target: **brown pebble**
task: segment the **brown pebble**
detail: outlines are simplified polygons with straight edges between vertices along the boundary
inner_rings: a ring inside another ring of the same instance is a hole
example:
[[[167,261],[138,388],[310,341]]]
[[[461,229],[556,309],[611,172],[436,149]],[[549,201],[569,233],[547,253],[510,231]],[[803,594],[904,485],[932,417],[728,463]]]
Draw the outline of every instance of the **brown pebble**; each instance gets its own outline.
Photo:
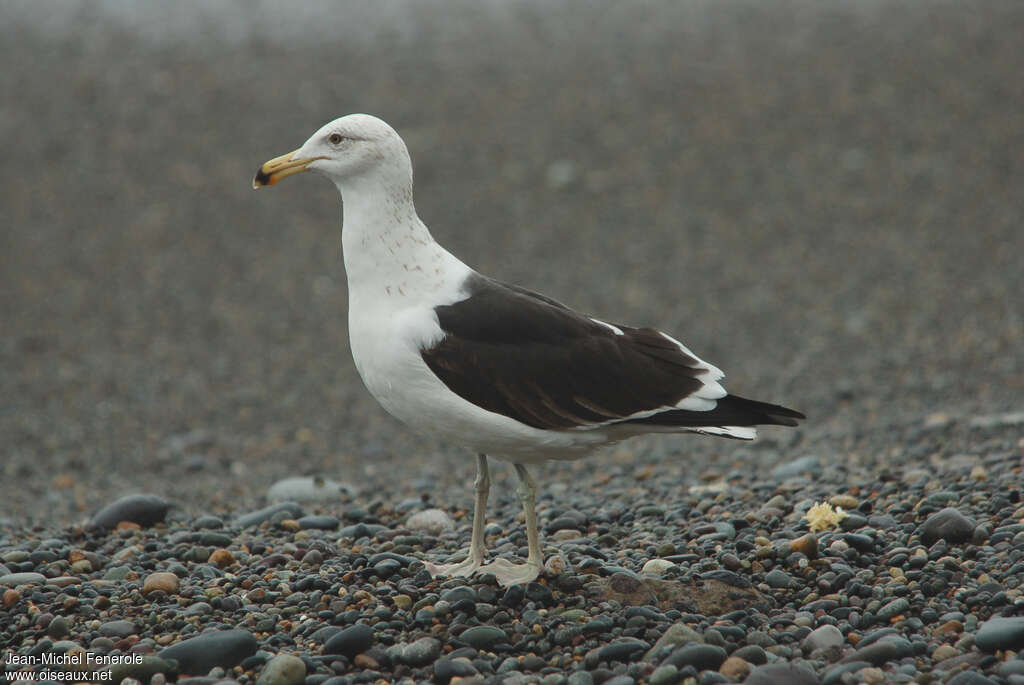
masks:
[[[144,595],[154,591],[163,591],[169,593],[177,591],[180,582],[178,578],[174,573],[166,572],[156,572],[147,576],[144,581],[142,591]]]
[[[230,551],[226,549],[221,548],[213,551],[208,559],[208,562],[215,565],[220,568],[224,568],[232,565],[236,563],[236,559]]]
[[[380,665],[376,660],[366,654],[360,653],[355,656],[353,662],[356,667],[373,670],[377,670]]]
[[[6,608],[10,608],[16,605],[22,598],[21,593],[14,589],[7,589],[3,595],[3,603]]]
[[[961,621],[953,619],[942,624],[933,631],[933,635],[937,636],[949,634],[960,634],[963,630],[963,625]]]
[[[807,534],[795,539],[791,543],[791,547],[794,552],[802,553],[810,559],[816,558],[818,553],[818,541],[816,536],[812,534]]]
[[[300,530],[301,526],[297,520],[293,519],[285,519],[280,522],[280,526],[281,528],[290,532],[296,532]]]
[[[829,498],[828,502],[835,507],[840,507],[846,510],[852,510],[857,508],[860,500],[847,494],[837,494]]]
[[[141,530],[141,525],[137,523],[130,521],[120,521],[116,526],[116,530],[121,531],[132,531]]]
[[[733,680],[738,682],[745,678],[749,673],[751,669],[751,665],[742,658],[734,656],[729,656],[722,664],[719,670],[721,674]]]

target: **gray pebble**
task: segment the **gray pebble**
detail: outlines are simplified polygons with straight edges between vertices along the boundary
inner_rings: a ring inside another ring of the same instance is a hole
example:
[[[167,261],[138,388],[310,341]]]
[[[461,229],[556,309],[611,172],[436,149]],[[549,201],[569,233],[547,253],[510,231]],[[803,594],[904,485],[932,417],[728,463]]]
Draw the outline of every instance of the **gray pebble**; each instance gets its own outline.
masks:
[[[998,617],[990,619],[981,624],[975,637],[975,644],[981,651],[992,652],[1002,649],[1019,649],[1024,648],[1024,616],[1016,616],[1012,617]]]
[[[955,508],[947,507],[929,516],[918,531],[921,540],[924,545],[929,546],[940,540],[955,544],[970,540],[977,523],[973,520],[967,517]]]
[[[98,629],[99,633],[104,636],[121,638],[129,636],[136,632],[135,624],[131,621],[127,620],[115,620],[106,622],[100,625]]]
[[[327,515],[311,515],[298,518],[299,527],[304,530],[312,529],[317,530],[333,530],[338,528],[340,524],[339,519],[333,516]]]
[[[859,649],[846,660],[853,661],[866,661],[876,666],[880,666],[890,661],[897,661],[905,657],[913,655],[914,649],[908,640],[898,637],[886,637]]]
[[[783,589],[791,587],[794,583],[792,577],[784,571],[776,568],[769,572],[765,577],[765,581],[771,588]]]
[[[674,665],[678,668],[686,666],[692,666],[698,670],[717,669],[727,659],[727,652],[722,648],[714,645],[696,644],[682,647],[675,650],[663,663]]]
[[[264,667],[257,680],[257,685],[298,685],[303,682],[306,676],[306,666],[302,658],[289,654],[279,654],[269,661]]]
[[[470,627],[459,635],[460,640],[477,649],[482,650],[489,650],[495,645],[501,643],[508,642],[508,637],[504,630],[493,626],[485,625]]]
[[[753,669],[744,681],[745,685],[820,685],[820,681],[815,673],[800,665],[791,663],[778,663],[759,666]]]
[[[110,529],[116,527],[119,522],[126,521],[133,522],[143,527],[148,527],[164,520],[170,508],[170,503],[157,495],[147,494],[136,494],[119,498],[102,509],[92,518],[91,523],[95,526],[102,529]]]
[[[845,639],[842,633],[837,627],[830,625],[823,625],[812,631],[803,641],[802,646],[807,650],[812,652],[816,650],[840,646],[844,643]]]
[[[401,661],[411,666],[423,666],[431,663],[439,657],[441,649],[441,644],[439,640],[431,637],[423,637],[408,645],[401,651]]]
[[[576,671],[569,675],[567,682],[567,685],[593,685],[594,681],[593,677],[589,672],[583,671]]]
[[[777,479],[785,479],[800,476],[808,473],[815,474],[820,473],[821,467],[819,457],[807,455],[781,464],[777,466],[772,470],[771,475]]]
[[[373,645],[375,638],[373,627],[363,624],[355,624],[344,629],[330,637],[326,642],[323,649],[323,654],[340,654],[350,658],[368,649]]]
[[[213,667],[231,668],[256,652],[258,643],[250,632],[240,629],[221,631],[209,631],[166,648],[157,654],[161,659],[174,659],[178,661],[180,670],[183,674],[194,675],[206,675]]]
[[[276,515],[280,513],[284,513],[291,517],[300,517],[303,513],[302,507],[296,502],[289,501],[287,502],[280,502],[240,516],[236,518],[235,524],[241,527],[255,526],[271,520]]]
[[[677,666],[670,664],[664,664],[655,669],[650,676],[649,681],[650,685],[673,685],[680,680]]]
[[[612,662],[622,662],[631,660],[637,655],[650,647],[649,643],[634,639],[625,639],[610,643],[600,648],[597,655],[599,661]]]
[[[33,572],[17,572],[6,574],[0,577],[0,585],[14,586],[23,585],[27,585],[44,584],[47,580],[45,576],[39,573]]]
[[[891,619],[908,611],[910,607],[909,601],[904,598],[898,598],[889,602],[880,608],[877,613],[878,619],[883,622],[888,623]]]
[[[445,657],[441,657],[435,661],[433,666],[434,682],[440,685],[446,685],[454,677],[470,677],[478,674],[478,671],[472,663],[465,659],[452,659]]]
[[[170,672],[171,664],[159,657],[148,655],[142,657],[141,663],[135,663],[131,662],[111,665],[109,669],[111,676],[109,681],[113,683],[120,683],[127,679],[133,679],[142,683],[151,682],[155,675]]]

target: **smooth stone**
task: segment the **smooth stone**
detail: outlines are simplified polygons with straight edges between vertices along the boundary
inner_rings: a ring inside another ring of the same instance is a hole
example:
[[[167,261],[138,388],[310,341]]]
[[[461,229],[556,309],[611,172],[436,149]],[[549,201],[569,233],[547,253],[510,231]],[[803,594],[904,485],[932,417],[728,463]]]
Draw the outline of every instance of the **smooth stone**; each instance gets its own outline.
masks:
[[[842,646],[845,641],[843,634],[837,627],[825,624],[812,631],[803,641],[802,646],[807,650],[811,652],[816,650]]]
[[[880,666],[890,661],[895,661],[914,654],[914,649],[910,642],[903,638],[888,636],[869,645],[860,648],[844,660],[849,661],[866,661],[876,666]]]
[[[299,476],[282,479],[270,486],[266,497],[272,502],[323,502],[338,501],[345,494],[351,494],[352,488],[346,484],[330,479],[314,476]]]
[[[412,666],[423,666],[431,663],[439,657],[441,649],[441,642],[435,638],[429,637],[423,637],[404,647],[401,652],[401,661],[406,664]]]
[[[157,655],[164,660],[174,659],[178,662],[180,672],[189,675],[206,675],[212,669],[218,666],[229,670],[257,651],[258,645],[253,635],[242,628],[223,631],[210,631],[170,646],[160,651]]]
[[[701,643],[704,641],[702,636],[690,627],[682,623],[675,623],[667,628],[654,645],[645,655],[645,660],[651,660],[664,648],[676,646],[682,646],[692,642],[695,643]]]
[[[677,567],[677,564],[662,558],[655,558],[647,561],[641,569],[641,573],[644,575],[661,576],[664,572],[670,568]]]
[[[440,593],[440,599],[448,602],[453,605],[464,600],[469,600],[475,603],[478,597],[477,593],[472,587],[466,586],[457,586],[457,587],[446,589]]]
[[[531,601],[543,606],[551,606],[554,602],[554,597],[550,588],[546,585],[536,582],[529,582],[525,588],[525,597],[527,601]]]
[[[445,685],[450,682],[453,678],[466,678],[474,676],[478,674],[478,670],[469,660],[460,658],[456,659],[452,659],[447,657],[440,657],[433,664],[434,682],[440,685]]]
[[[95,526],[102,529],[113,529],[122,521],[127,521],[135,523],[143,527],[148,527],[164,520],[171,506],[169,502],[156,495],[150,494],[136,494],[119,498],[102,509],[92,517],[91,523]]]
[[[363,624],[354,624],[331,636],[326,642],[323,649],[323,654],[340,654],[350,658],[359,653],[364,652],[372,646],[375,640],[373,627]]]
[[[708,669],[714,670],[718,669],[728,656],[724,649],[715,645],[703,644],[697,644],[677,648],[669,657],[663,661],[663,664],[671,664],[681,668],[685,666],[694,666],[698,671]]]
[[[748,685],[820,685],[820,681],[816,674],[800,665],[789,663],[776,663],[759,666],[751,670],[743,684]]]
[[[1024,675],[1024,660],[1017,658],[1001,663],[997,670],[998,674],[1005,677],[1012,675]]]
[[[980,625],[975,638],[975,644],[981,651],[992,652],[1002,649],[1011,649],[1018,650],[1024,647],[1024,616],[1016,616],[1014,617],[998,617],[989,619]]]
[[[584,671],[576,671],[569,675],[566,685],[594,685],[594,679],[591,673]]]
[[[129,662],[111,665],[106,670],[110,672],[110,678],[96,679],[117,684],[127,679],[132,679],[141,683],[150,682],[152,677],[158,674],[166,673],[172,670],[172,665],[160,657],[149,655],[143,655],[140,663]]]
[[[298,685],[303,682],[306,676],[306,663],[300,658],[290,654],[278,654],[265,665],[257,680],[257,685]]]
[[[852,661],[847,663],[842,663],[828,669],[825,673],[822,681],[822,685],[841,685],[843,682],[843,676],[848,673],[856,673],[872,665],[866,661]]]
[[[729,656],[719,668],[719,672],[724,676],[729,679],[729,682],[740,682],[748,675],[752,667],[752,665],[741,658],[736,656]]]
[[[337,533],[339,538],[344,538],[357,539],[365,537],[373,537],[387,530],[387,527],[379,524],[369,524],[360,522],[352,525],[340,528]]]
[[[778,589],[783,589],[791,587],[794,583],[793,579],[789,574],[782,570],[776,568],[769,572],[765,577],[765,583],[769,585],[770,587]]]
[[[339,519],[333,516],[327,515],[310,515],[301,517],[297,520],[299,525],[300,529],[305,530],[311,529],[318,530],[332,530],[337,529],[340,525]]]
[[[635,679],[627,675],[621,675],[615,676],[604,681],[603,685],[635,685]]]
[[[992,680],[979,673],[968,671],[964,671],[954,676],[945,683],[945,685],[996,685],[995,681]]]
[[[667,664],[657,667],[651,674],[648,681],[650,685],[673,685],[681,680],[676,666],[671,664]]]
[[[99,626],[98,631],[102,636],[123,638],[133,634],[136,632],[135,624],[131,621],[127,620],[116,620],[103,623]]]
[[[454,528],[454,522],[448,514],[444,510],[434,508],[421,511],[409,516],[405,523],[406,528],[412,531],[418,531],[425,532],[431,535],[438,535],[443,532]]]
[[[809,455],[785,462],[775,467],[771,472],[772,477],[779,479],[784,479],[801,476],[808,473],[813,474],[819,473],[821,469],[821,464],[818,457]]]
[[[749,663],[755,665],[762,665],[766,663],[768,658],[767,653],[763,647],[753,644],[749,644],[735,650],[731,656],[735,656],[743,659]]]
[[[910,609],[910,604],[908,600],[904,598],[897,598],[882,606],[877,613],[877,618],[881,621],[887,623],[892,619],[906,612]]]
[[[182,611],[182,616],[202,616],[211,614],[213,611],[212,605],[203,601],[199,601],[191,604]]]
[[[104,580],[115,581],[121,581],[126,579],[126,578],[132,571],[131,566],[113,566],[106,571],[103,577]]]
[[[921,526],[918,531],[922,544],[929,547],[940,540],[955,544],[969,541],[978,523],[961,513],[957,508],[947,507],[930,515]]]
[[[599,649],[597,655],[599,661],[612,662],[623,662],[632,660],[634,656],[649,648],[649,643],[634,639],[625,639],[607,644]]]
[[[15,573],[10,573],[0,576],[0,585],[16,586],[21,585],[28,585],[45,584],[47,578],[42,574],[34,572],[17,572]]]
[[[485,625],[470,627],[458,636],[459,640],[479,650],[488,650],[497,644],[508,642],[508,637],[504,630],[493,626]]]
[[[273,504],[255,511],[244,514],[236,518],[235,524],[240,527],[246,527],[259,525],[270,520],[280,513],[283,513],[290,517],[297,518],[303,516],[303,509],[299,504],[293,501],[286,501]]]
[[[222,519],[216,516],[210,515],[204,515],[197,518],[193,521],[192,526],[197,529],[217,529],[225,527]]]
[[[52,619],[47,627],[47,635],[55,640],[71,636],[67,621],[64,617],[59,616]]]
[[[156,572],[148,575],[143,582],[142,593],[147,594],[154,591],[163,591],[168,593],[172,593],[178,590],[180,583],[178,576],[173,573],[167,572]]]

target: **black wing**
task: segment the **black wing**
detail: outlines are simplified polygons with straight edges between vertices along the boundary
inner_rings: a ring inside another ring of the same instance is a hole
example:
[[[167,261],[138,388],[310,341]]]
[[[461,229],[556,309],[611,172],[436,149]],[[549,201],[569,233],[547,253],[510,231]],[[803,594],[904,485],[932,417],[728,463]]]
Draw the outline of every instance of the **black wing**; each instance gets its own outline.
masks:
[[[704,388],[705,381],[716,382],[703,362],[654,329],[615,325],[621,332],[578,313],[553,300],[527,290],[474,275],[466,283],[470,296],[454,304],[434,309],[446,337],[421,353],[427,365],[451,391],[477,405],[539,429],[567,429],[605,423],[639,423],[663,426],[695,427],[771,423],[793,425],[802,414],[780,407],[729,396],[719,399],[716,407],[708,411],[690,411],[670,408]],[[665,408],[664,412],[636,419],[629,416]]]

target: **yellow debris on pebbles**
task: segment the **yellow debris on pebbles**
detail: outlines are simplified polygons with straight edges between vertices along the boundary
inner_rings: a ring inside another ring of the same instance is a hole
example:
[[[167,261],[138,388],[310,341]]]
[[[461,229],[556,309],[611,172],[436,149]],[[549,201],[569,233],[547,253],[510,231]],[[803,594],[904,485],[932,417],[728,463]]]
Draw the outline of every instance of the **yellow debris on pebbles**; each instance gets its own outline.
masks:
[[[821,502],[813,505],[807,512],[805,516],[810,525],[810,531],[815,532],[835,528],[842,520],[848,516],[841,507],[834,507],[827,502]]]

